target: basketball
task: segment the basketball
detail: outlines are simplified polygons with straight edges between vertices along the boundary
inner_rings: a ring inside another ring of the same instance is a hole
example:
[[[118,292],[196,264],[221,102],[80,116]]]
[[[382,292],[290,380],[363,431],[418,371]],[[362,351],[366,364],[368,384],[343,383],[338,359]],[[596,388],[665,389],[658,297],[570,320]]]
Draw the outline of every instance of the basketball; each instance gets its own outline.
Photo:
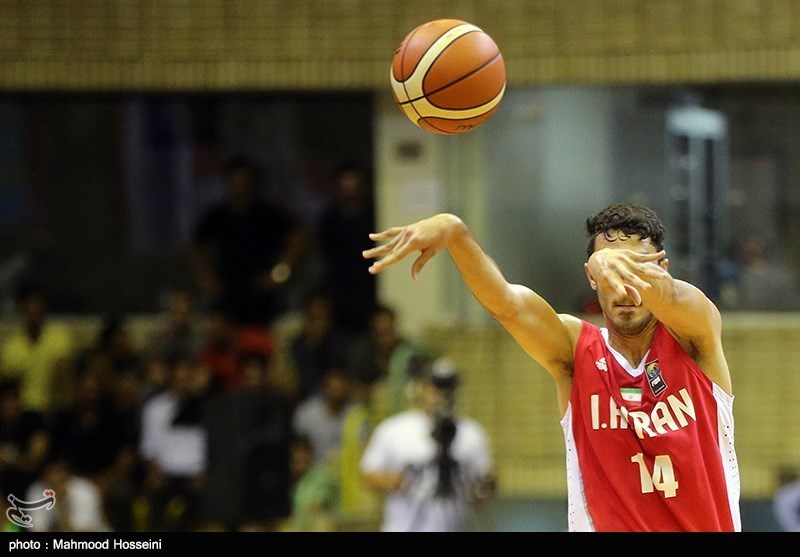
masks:
[[[416,125],[428,131],[444,135],[462,134],[476,128],[489,119],[498,109],[506,88],[505,62],[495,41],[477,26],[464,21],[453,19],[439,19],[422,24],[408,33],[394,53],[391,69],[391,84],[395,101],[406,116]]]

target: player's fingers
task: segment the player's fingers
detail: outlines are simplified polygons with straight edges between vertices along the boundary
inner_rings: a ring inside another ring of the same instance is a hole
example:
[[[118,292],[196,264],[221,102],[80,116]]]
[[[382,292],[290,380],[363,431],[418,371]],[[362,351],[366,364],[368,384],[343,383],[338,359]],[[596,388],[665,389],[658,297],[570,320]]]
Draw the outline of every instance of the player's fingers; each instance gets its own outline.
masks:
[[[650,253],[630,252],[629,256],[632,261],[640,262],[641,263],[661,260],[665,255],[665,250],[661,250],[654,253]]]
[[[370,238],[375,239],[378,241],[385,241],[385,243],[366,250],[362,251],[362,255],[366,258],[371,258],[383,256],[393,250],[403,237],[404,235],[400,233],[405,229],[397,227],[381,233],[376,233],[370,234]]]
[[[668,276],[668,272],[664,269],[658,265],[654,263],[647,263],[640,266],[641,274],[651,278],[658,279],[664,278]]]
[[[384,244],[362,251],[362,256],[367,259],[372,258],[376,258],[384,255],[389,252],[393,247],[389,244]]]
[[[374,241],[378,242],[382,242],[399,235],[403,231],[404,227],[391,227],[381,232],[374,232],[369,234],[369,238]]]
[[[633,301],[634,305],[638,306],[641,305],[642,299],[641,301],[641,296],[638,290],[630,285],[625,286],[626,293],[630,296]]]
[[[623,281],[626,285],[630,285],[636,288],[647,289],[651,288],[651,285],[645,281],[636,274],[632,272],[628,271],[622,274]]]
[[[422,251],[420,255],[414,262],[412,266],[412,279],[417,280],[419,273],[425,264],[436,254],[437,250],[431,248]]]
[[[382,247],[387,247],[387,254],[378,260],[369,267],[369,272],[375,274],[403,259],[413,249],[408,239],[402,236],[399,236],[391,242],[391,247],[385,246]]]

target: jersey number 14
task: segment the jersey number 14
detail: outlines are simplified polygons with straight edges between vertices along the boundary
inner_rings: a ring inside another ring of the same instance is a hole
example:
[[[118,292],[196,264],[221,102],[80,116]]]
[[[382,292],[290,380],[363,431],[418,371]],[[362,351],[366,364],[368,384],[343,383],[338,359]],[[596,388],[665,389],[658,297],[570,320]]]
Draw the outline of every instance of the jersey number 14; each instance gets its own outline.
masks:
[[[654,464],[652,473],[648,469],[642,453],[638,453],[631,457],[631,461],[639,465],[639,470],[642,493],[652,493],[656,489],[662,492],[665,498],[675,497],[679,483],[676,481],[672,461],[668,455],[657,455],[654,460]]]

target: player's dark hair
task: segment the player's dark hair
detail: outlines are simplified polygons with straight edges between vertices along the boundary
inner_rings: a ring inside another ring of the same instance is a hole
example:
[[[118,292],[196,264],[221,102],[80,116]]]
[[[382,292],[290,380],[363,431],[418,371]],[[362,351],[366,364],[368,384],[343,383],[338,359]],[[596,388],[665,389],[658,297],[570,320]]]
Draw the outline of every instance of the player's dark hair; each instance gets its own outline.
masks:
[[[590,257],[595,250],[595,240],[597,236],[602,234],[608,241],[614,241],[613,236],[608,235],[612,231],[618,231],[628,235],[637,235],[642,239],[650,239],[658,251],[662,250],[665,231],[661,221],[654,211],[644,206],[633,204],[615,204],[607,207],[586,220],[586,231],[589,238],[587,249],[587,257]]]

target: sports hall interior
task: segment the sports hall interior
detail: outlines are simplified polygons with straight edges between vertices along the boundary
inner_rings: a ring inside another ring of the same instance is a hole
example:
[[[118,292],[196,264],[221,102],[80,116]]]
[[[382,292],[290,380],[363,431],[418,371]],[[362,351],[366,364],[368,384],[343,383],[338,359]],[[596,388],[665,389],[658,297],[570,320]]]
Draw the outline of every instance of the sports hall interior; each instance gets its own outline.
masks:
[[[744,531],[779,531],[771,499],[786,477],[800,472],[800,298],[796,289],[800,268],[800,6],[796,0],[451,0],[194,0],[190,1],[10,0],[0,4],[0,192],[1,340],[16,326],[10,283],[17,269],[33,265],[45,283],[62,294],[54,318],[70,326],[80,344],[90,345],[110,310],[124,312],[134,343],[144,344],[163,316],[166,287],[189,277],[183,250],[198,202],[191,184],[210,144],[219,157],[244,151],[264,167],[276,191],[313,217],[316,205],[304,204],[338,161],[355,158],[371,170],[377,226],[384,228],[446,211],[461,215],[510,280],[533,287],[559,311],[597,319],[584,273],[586,216],[604,204],[631,200],[649,204],[664,217],[673,272],[703,285],[723,313],[723,340],[735,391],[736,444],[741,472],[742,522]],[[566,531],[565,453],[553,382],[476,303],[448,257],[437,257],[412,281],[409,260],[378,277],[378,297],[397,311],[402,332],[454,360],[464,376],[460,408],[484,424],[490,436],[498,470],[499,491],[483,527],[507,531]],[[389,84],[390,58],[405,34],[424,21],[452,17],[477,24],[497,41],[507,68],[507,88],[499,110],[482,126],[460,136],[441,136],[415,127],[395,105]],[[731,277],[743,271],[745,244],[756,235],[768,246],[772,264],[794,282],[756,281],[756,302]],[[301,284],[274,331],[282,347],[299,328]],[[129,130],[135,119],[153,132],[145,139]],[[141,160],[149,155],[156,161],[142,171]],[[356,521],[341,528],[368,528]]]

